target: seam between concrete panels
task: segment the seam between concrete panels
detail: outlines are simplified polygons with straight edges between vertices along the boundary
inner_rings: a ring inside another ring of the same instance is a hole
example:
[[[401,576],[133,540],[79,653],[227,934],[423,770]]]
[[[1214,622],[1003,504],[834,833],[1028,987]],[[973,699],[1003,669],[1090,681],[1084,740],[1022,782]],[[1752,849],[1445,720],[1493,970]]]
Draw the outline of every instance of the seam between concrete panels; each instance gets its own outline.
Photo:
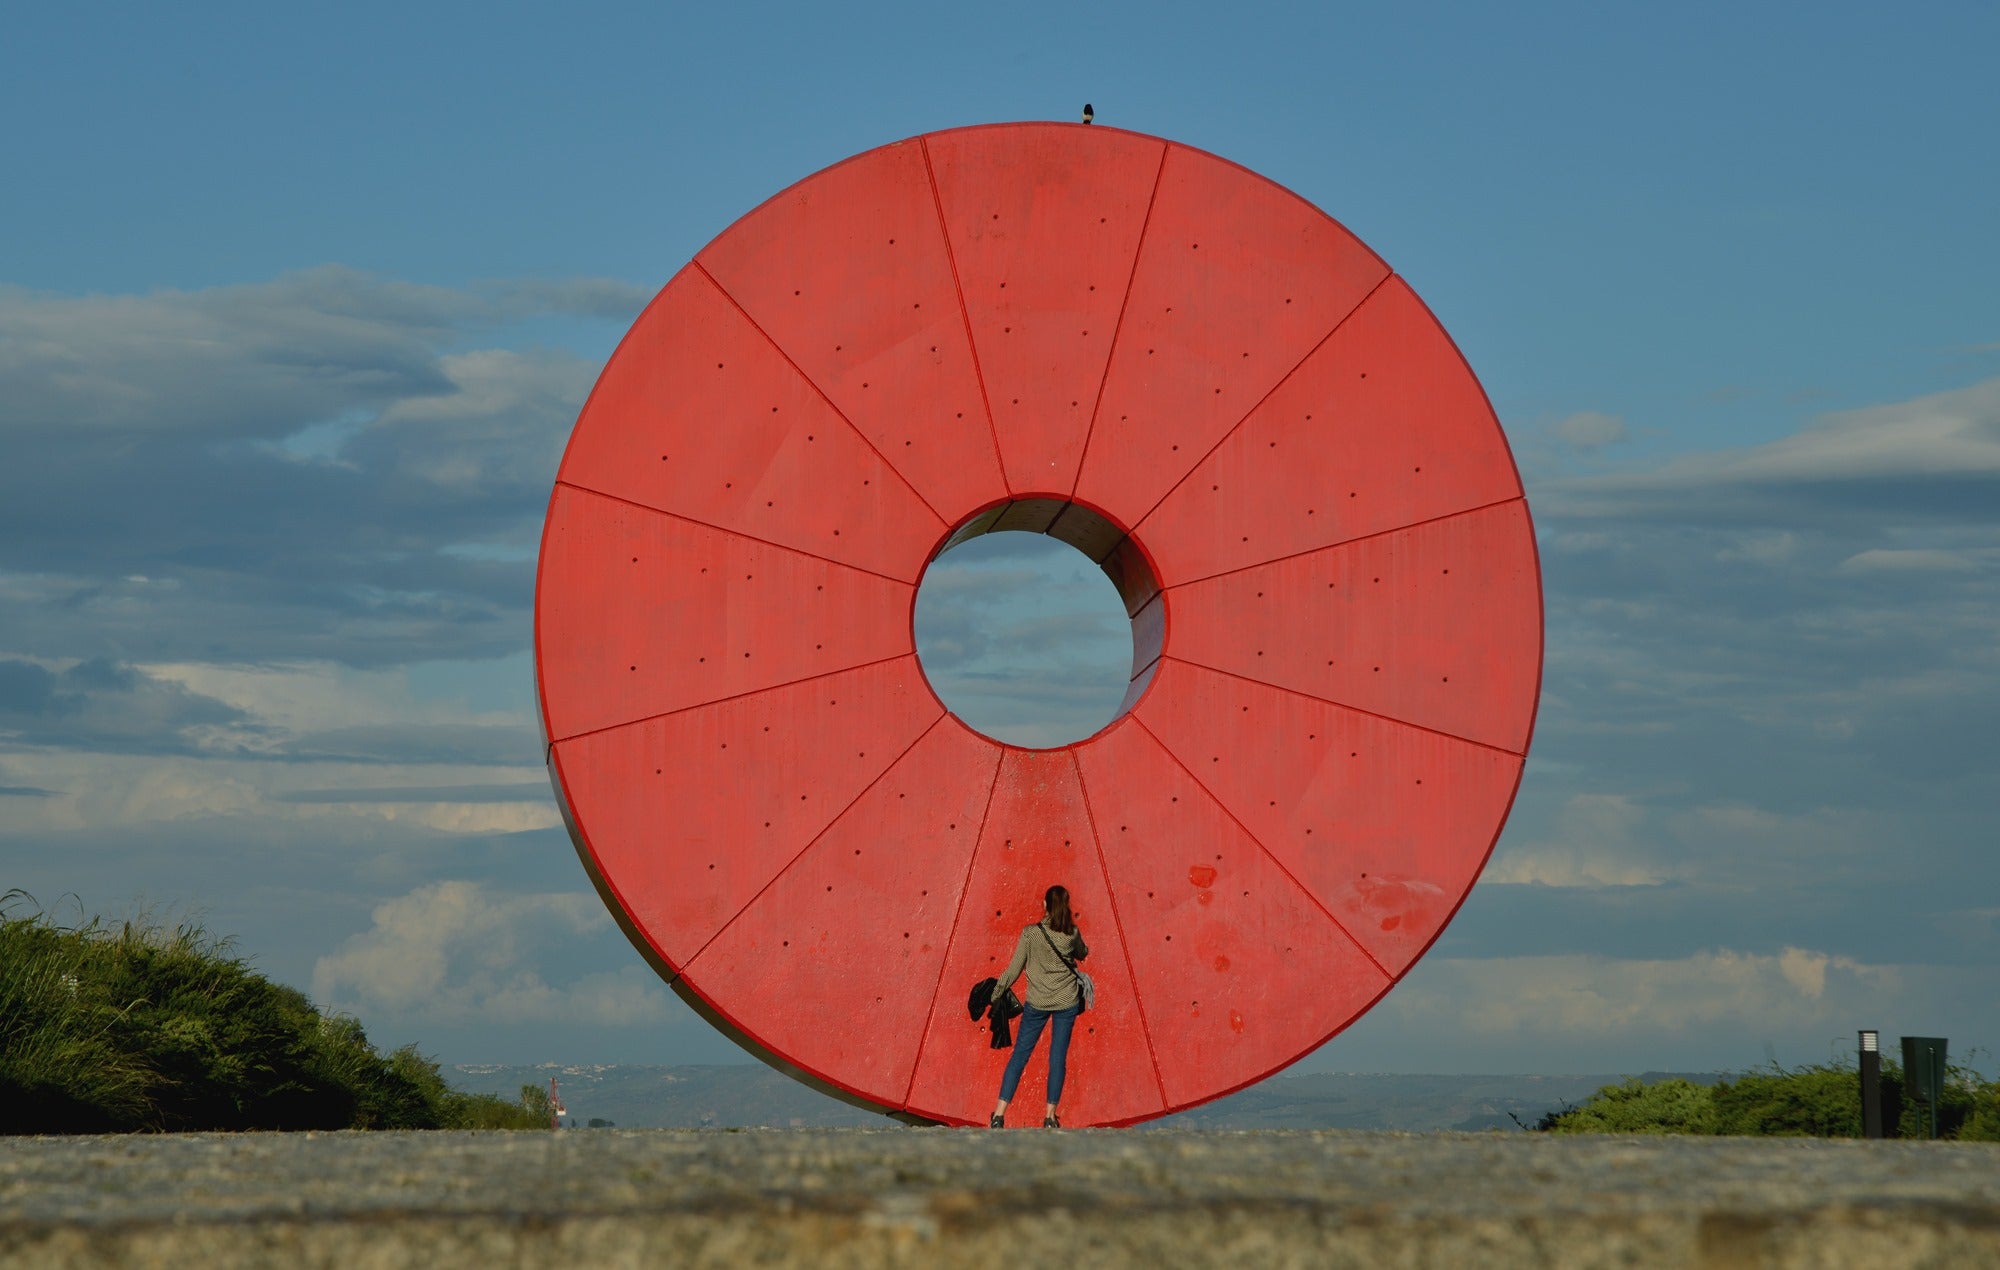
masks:
[[[1154,669],[1166,654],[1166,639],[1163,637],[1159,648],[1144,665],[1135,667],[1128,677],[1128,685],[1136,682],[1149,671]],[[1165,596],[1170,588],[1162,587],[1153,594],[1137,611],[1130,614],[1128,620],[1136,626],[1139,617],[1155,604],[1162,605],[1161,621],[1165,621]]]
[[[1162,588],[1162,592],[1194,586],[1211,580],[1266,567],[1340,547],[1353,545],[1517,503],[1525,503],[1525,494],[1515,494],[1502,499],[1397,525],[1393,527],[1341,539],[1247,564],[1184,580]]]
[[[795,546],[760,537],[743,531],[644,503],[619,495],[612,494],[568,480],[557,480],[556,487],[565,487],[689,524],[712,530],[820,562],[907,586],[916,586],[913,581],[820,554]]]
[[[798,364],[784,348],[767,332],[738,300],[720,284],[698,259],[690,263],[743,317],[767,344],[782,357],[790,368],[825,402],[827,406],[856,436],[941,525],[947,529],[951,526],[915,486],[875,444]]]
[[[994,744],[993,776],[990,780],[988,794],[974,838],[973,850],[969,853],[951,928],[939,958],[937,977],[925,1021],[903,1096],[897,1105],[899,1110],[907,1111],[915,1079],[920,1070],[923,1053],[936,1018],[939,994],[942,990],[943,976],[949,966],[968,895],[970,882],[984,838],[985,827],[990,819],[991,805],[997,790],[998,777],[1005,760],[1005,747]]]
[[[1277,870],[1381,973],[1390,985],[1397,979],[1322,901],[1310,888],[1305,886],[1284,863],[1199,777],[1162,738],[1135,715],[1134,720],[1146,734],[1194,784],[1266,857]]]
[[[945,214],[926,137],[919,137],[920,150],[960,314],[967,345],[980,395],[995,464],[1001,479],[1001,486],[1012,496],[1014,492],[1007,480],[1005,459],[1001,450],[977,343],[974,334]]]
[[[1137,268],[1143,255],[1168,153],[1172,148],[1171,141],[1162,144],[1161,153],[1140,234],[1134,249],[1131,267],[1110,343],[1108,347],[1090,422],[1070,485],[1069,495],[1073,500],[1087,461],[1103,399],[1108,384],[1109,368],[1116,356],[1131,295],[1136,279]]]
[[[1354,705],[1348,702],[1208,664],[1180,654],[1163,654],[1159,660],[1171,660],[1215,674],[1328,705],[1386,723],[1424,733],[1516,759],[1525,759],[1525,752],[1468,737],[1442,729]]]
[[[902,762],[945,716],[941,711],[910,743],[864,784],[846,804],[757,890],[734,914],[720,925],[683,964],[683,973],[694,966],[707,949],[746,913],[836,826],[851,812],[856,804]]]
[[[551,748],[577,740],[672,717],[692,711],[741,700],[839,675],[886,664],[906,657],[915,658],[914,650],[900,653],[787,681],[684,706],[621,722],[583,730],[554,739],[549,743]]]
[[[1358,302],[1338,319],[1334,324],[1294,365],[1275,381],[1257,401],[1184,471],[1180,477],[1133,523],[1132,532],[1136,535],[1147,519],[1218,450],[1280,389],[1363,307],[1390,281],[1397,276],[1392,271],[1382,279]]]
[[[1165,1089],[1163,1075],[1160,1070],[1154,1041],[1131,954],[1129,941],[1122,923],[1108,865],[1105,861],[1101,834],[1091,802],[1087,783],[1074,747],[1069,752],[1083,798],[1084,808],[1092,836],[1121,954],[1126,963],[1128,980],[1132,987],[1134,1007],[1139,1019],[1148,1057],[1160,1096],[1163,1110],[1172,1110],[1172,1103]]]

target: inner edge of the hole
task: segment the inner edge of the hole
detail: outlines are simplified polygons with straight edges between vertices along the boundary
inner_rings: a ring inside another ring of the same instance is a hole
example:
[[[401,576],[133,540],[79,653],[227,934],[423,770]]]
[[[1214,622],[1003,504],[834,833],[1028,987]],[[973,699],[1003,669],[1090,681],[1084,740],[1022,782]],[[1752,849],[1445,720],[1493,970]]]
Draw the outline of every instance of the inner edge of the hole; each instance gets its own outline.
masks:
[[[1051,747],[1022,746],[988,737],[997,743],[1019,749],[1061,749],[1080,744],[1112,727],[1135,707],[1151,682],[1164,648],[1166,621],[1163,589],[1148,559],[1128,531],[1096,509],[1060,496],[1029,496],[990,506],[964,520],[939,546],[926,566],[926,572],[947,552],[964,543],[995,532],[1030,532],[1052,537],[1076,549],[1097,564],[1119,594],[1132,629],[1132,660],[1126,693],[1108,720],[1088,736]]]

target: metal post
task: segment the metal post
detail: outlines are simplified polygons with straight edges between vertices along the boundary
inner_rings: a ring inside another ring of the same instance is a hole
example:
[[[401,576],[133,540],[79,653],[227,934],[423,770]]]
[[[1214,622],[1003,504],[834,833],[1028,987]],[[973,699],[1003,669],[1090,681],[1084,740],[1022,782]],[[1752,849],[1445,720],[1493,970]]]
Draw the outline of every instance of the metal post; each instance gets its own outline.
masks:
[[[1877,1030],[1865,1029],[1859,1032],[1859,1076],[1863,1137],[1867,1139],[1880,1139],[1884,1137],[1881,1097],[1879,1038]]]
[[[1945,1037],[1905,1037],[1902,1041],[1906,1092],[1922,1101],[1926,1105],[1927,1137],[1937,1139],[1939,1131],[1939,1114],[1948,1070],[1947,1057],[1948,1042]]]

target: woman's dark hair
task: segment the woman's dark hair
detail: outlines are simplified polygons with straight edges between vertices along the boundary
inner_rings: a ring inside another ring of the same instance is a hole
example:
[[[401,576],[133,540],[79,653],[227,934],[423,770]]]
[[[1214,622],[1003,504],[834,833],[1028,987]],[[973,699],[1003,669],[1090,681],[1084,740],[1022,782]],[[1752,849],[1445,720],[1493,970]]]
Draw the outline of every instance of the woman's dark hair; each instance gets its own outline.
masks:
[[[1063,885],[1050,886],[1045,895],[1045,906],[1048,924],[1051,929],[1061,933],[1075,934],[1075,924],[1071,913],[1069,892]]]

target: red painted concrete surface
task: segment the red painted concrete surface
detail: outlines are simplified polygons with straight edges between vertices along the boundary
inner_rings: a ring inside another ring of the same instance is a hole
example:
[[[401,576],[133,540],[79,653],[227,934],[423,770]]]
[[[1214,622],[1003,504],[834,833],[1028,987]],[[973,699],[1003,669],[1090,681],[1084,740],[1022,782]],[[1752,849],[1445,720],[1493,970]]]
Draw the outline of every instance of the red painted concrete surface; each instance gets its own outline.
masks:
[[[550,767],[583,863],[629,936],[685,999],[750,1050],[820,1087],[913,1120],[983,1124],[1005,1057],[963,1009],[970,984],[1000,968],[1052,882],[1070,887],[1099,991],[1072,1044],[1066,1125],[1128,1124],[1212,1099],[1283,1068],[1365,1013],[1433,942],[1478,877],[1513,800],[1532,729],[1542,658],[1539,572],[1528,511],[1504,437],[1476,379],[1420,299],[1340,224],[1273,183],[1192,147],[1097,126],[1015,123],[931,134],[857,155],[778,194],[711,243],[659,293],[608,364],[572,434],[548,511],[536,594],[536,668]],[[916,584],[948,543],[1005,528],[1047,532],[1100,559],[1134,615],[1134,681],[1121,715],[1097,735],[1059,750],[1026,750],[981,737],[945,710],[918,667],[911,633]],[[1039,1122],[1044,1062],[1034,1062],[1017,1101],[1024,1123]]]

